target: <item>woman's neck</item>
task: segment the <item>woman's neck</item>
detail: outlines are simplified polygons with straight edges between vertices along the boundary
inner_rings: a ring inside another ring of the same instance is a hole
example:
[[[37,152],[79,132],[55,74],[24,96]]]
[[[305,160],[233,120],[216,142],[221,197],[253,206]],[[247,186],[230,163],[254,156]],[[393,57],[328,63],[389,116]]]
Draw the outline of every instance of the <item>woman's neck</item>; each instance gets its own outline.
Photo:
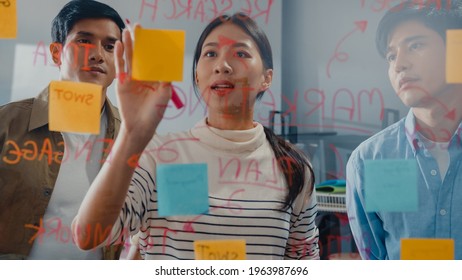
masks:
[[[207,124],[212,127],[223,130],[246,130],[254,128],[253,118],[249,116],[236,115],[228,114],[217,113],[213,114],[214,113],[209,113],[207,120]],[[251,115],[253,117],[253,111]]]

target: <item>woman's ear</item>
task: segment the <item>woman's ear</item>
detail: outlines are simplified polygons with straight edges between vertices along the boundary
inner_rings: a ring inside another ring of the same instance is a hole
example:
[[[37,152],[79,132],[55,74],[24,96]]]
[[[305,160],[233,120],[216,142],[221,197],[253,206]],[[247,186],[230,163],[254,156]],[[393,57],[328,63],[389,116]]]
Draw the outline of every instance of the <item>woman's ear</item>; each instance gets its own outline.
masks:
[[[61,58],[62,48],[62,44],[57,42],[52,42],[49,47],[51,55],[52,55],[53,62],[58,66],[62,65],[61,64]]]
[[[264,83],[263,81],[262,86],[260,90],[260,91],[264,91],[268,89],[271,86],[273,74],[273,70],[271,69],[266,69],[264,75]]]

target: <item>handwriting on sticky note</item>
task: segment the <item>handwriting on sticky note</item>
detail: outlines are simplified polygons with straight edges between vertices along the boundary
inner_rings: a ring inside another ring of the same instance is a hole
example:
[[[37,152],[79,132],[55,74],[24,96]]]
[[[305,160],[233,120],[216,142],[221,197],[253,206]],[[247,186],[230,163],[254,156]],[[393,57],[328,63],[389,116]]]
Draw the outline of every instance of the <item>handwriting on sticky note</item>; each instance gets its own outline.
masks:
[[[83,133],[99,134],[100,126],[101,105],[102,91],[102,86],[90,83],[80,83],[65,81],[54,81],[50,83],[49,92],[49,122],[50,130],[55,131]]]
[[[12,39],[17,37],[17,15],[16,0],[5,0],[0,2],[0,38]]]
[[[446,77],[447,83],[462,83],[462,30],[447,30],[446,55]]]
[[[246,244],[245,240],[198,240],[194,241],[194,245],[195,259],[198,260],[246,260]]]
[[[185,32],[178,30],[161,30],[137,28],[135,31],[135,38],[133,58],[133,71],[132,75],[133,79],[147,81],[164,81],[168,82],[175,81],[183,81],[183,67],[185,43]]]
[[[158,210],[159,216],[188,215],[194,215],[208,213],[209,208],[208,191],[208,179],[207,164],[203,163],[197,163],[195,164],[161,164],[157,165],[156,171],[158,198]]]
[[[454,239],[401,239],[401,259],[404,260],[454,260]]]
[[[417,176],[417,165],[415,160],[384,159],[386,160],[365,160],[365,189],[366,211],[371,212],[381,211],[384,212],[408,212],[417,211],[418,207]]]

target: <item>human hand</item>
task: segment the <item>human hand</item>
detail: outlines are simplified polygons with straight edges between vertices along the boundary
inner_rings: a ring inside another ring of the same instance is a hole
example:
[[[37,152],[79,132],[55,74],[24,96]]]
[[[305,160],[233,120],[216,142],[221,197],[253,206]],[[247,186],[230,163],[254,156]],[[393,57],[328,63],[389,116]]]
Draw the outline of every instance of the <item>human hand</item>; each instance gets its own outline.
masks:
[[[133,29],[128,24],[128,28],[124,30],[122,36],[124,42],[117,41],[115,48],[115,63],[118,80],[116,86],[117,98],[122,120],[122,130],[133,138],[146,143],[152,138],[158,125],[162,119],[168,103],[172,94],[172,87],[170,83],[155,81],[156,82],[134,80],[132,77],[132,63],[134,34]],[[138,24],[133,28],[141,28]]]

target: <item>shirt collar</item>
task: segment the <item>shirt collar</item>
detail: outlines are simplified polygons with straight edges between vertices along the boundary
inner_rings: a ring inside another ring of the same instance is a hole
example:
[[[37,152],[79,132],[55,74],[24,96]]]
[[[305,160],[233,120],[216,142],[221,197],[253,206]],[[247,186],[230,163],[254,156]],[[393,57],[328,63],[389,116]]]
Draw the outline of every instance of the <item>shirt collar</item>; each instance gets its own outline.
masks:
[[[191,129],[191,134],[202,142],[216,149],[223,151],[235,153],[253,152],[265,143],[266,138],[263,126],[261,124],[254,122],[255,127],[247,130],[222,130],[214,128],[208,125],[205,117]]]
[[[48,124],[48,95],[49,87],[47,87],[35,98],[33,103],[29,124],[28,130],[29,132],[33,130]]]
[[[415,117],[411,109],[408,113],[405,120],[405,131],[406,137],[415,155],[420,149],[424,148],[424,140],[418,131],[416,124]],[[450,142],[455,138],[460,139],[460,134],[462,131],[462,122],[461,122],[456,130],[454,134],[451,138]]]
[[[419,138],[417,131],[416,132],[415,118],[411,109],[408,113],[405,120],[405,127],[404,125],[405,133],[406,137],[415,155],[419,148],[419,141],[418,136]]]

